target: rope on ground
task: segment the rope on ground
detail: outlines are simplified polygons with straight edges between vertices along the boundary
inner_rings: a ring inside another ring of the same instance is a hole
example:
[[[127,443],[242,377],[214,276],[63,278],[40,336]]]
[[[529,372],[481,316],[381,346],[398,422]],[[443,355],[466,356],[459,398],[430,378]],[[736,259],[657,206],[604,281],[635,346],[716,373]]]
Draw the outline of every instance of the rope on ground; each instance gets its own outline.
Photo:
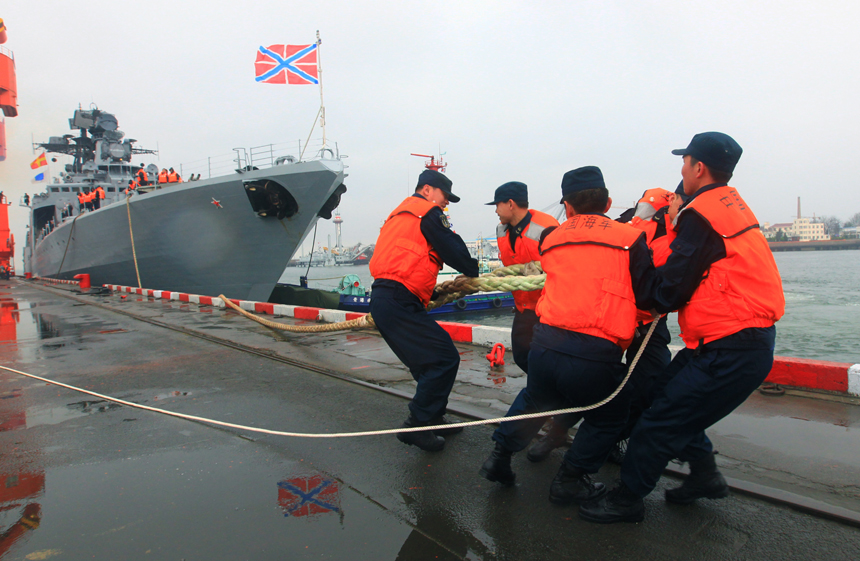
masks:
[[[621,384],[606,398],[597,403],[588,406],[567,408],[558,410],[481,420],[421,427],[414,427],[343,433],[302,433],[272,430],[225,422],[202,417],[172,412],[127,401],[94,392],[0,365],[1,369],[23,376],[123,405],[162,414],[173,417],[246,431],[278,436],[309,438],[341,438],[371,436],[475,426],[505,422],[547,417],[571,413],[584,412],[601,407],[616,397],[622,390],[628,381],[658,322],[655,319],[646,335]]]
[[[126,203],[131,243],[133,255],[134,264],[138,283],[138,288],[142,288],[139,271],[137,258],[136,257],[135,243],[134,242],[132,224],[130,214],[130,206],[129,204],[130,194],[127,194],[126,199]]]
[[[305,326],[291,325],[275,322],[258,316],[244,310],[222,294],[218,297],[229,307],[252,320],[264,326],[279,330],[300,333],[316,333],[338,331],[349,329],[372,328],[375,326],[370,313],[355,319],[343,322]]]

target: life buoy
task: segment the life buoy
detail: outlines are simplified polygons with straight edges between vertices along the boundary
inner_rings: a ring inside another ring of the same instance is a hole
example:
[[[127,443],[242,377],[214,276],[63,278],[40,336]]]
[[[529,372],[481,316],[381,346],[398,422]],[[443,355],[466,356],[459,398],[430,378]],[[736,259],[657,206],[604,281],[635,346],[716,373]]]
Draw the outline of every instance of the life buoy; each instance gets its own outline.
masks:
[[[502,305],[502,301],[501,299],[497,297],[492,300],[492,306],[495,308],[500,308]]]
[[[465,310],[467,307],[467,303],[464,299],[460,299],[455,302],[456,307],[460,310]]]

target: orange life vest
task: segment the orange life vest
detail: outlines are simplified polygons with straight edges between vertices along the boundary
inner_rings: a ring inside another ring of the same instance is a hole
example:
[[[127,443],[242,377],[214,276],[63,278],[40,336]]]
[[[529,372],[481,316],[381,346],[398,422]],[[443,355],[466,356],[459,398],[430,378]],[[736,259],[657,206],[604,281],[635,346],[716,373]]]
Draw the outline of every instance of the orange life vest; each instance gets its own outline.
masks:
[[[79,192],[77,195],[78,201],[79,199],[79,204],[81,205],[85,204],[85,196],[83,192]]]
[[[747,328],[770,327],[784,315],[785,302],[780,275],[769,246],[760,231],[757,219],[734,187],[722,186],[698,195],[679,213],[678,221],[688,212],[695,212],[704,218],[723,240],[727,257],[713,263],[689,301],[679,311],[679,321],[682,331],[681,336],[688,348],[695,348],[702,342],[707,343],[733,334]]]
[[[637,313],[629,268],[629,250],[643,233],[627,224],[622,224],[600,215],[575,215],[545,237],[541,249],[541,264],[547,276],[543,294],[536,307],[541,323],[606,339],[626,349],[630,344],[634,335]]]
[[[437,205],[423,198],[411,196],[405,200],[391,213],[382,227],[369,265],[371,274],[374,279],[387,279],[399,282],[422,301],[426,307],[429,302],[436,284],[437,277],[442,265],[442,260],[422,234],[420,228],[420,220]]]
[[[179,174],[174,171],[175,172],[170,172],[168,175],[168,182],[170,183],[177,182],[181,182],[181,180]]]
[[[529,210],[532,219],[521,234],[515,245],[515,249],[511,248],[508,232],[509,225],[501,224],[497,227],[497,242],[499,250],[500,258],[504,266],[509,266],[515,264],[523,264],[535,261],[541,261],[538,246],[542,232],[547,228],[553,226],[558,226],[558,221],[550,215],[534,210]],[[512,291],[517,310],[521,312],[526,309],[534,310],[543,291]]]
[[[132,191],[136,190],[139,185],[138,185],[137,181],[132,181],[130,185],[123,191],[126,195],[127,194],[131,191]]]
[[[103,200],[104,198],[105,200],[105,193],[104,189],[100,186],[98,187],[97,187],[95,192],[97,193],[99,199]]]
[[[94,200],[95,192],[96,191],[92,191],[84,194],[83,198],[85,203],[90,203]]]
[[[142,185],[147,182],[148,178],[147,174],[144,169],[140,169],[137,173],[137,180],[140,185]]]
[[[169,182],[168,172],[166,171],[161,171],[158,176],[158,182],[161,183],[165,183]]]
[[[664,219],[666,226],[667,235],[654,238],[658,224],[651,219],[644,220],[637,215],[628,223],[633,227],[646,233],[646,242],[651,250],[654,266],[657,267],[664,265],[671,251],[668,246],[675,237],[675,232],[672,230],[671,238],[669,234],[672,225],[668,225],[669,220],[667,215]],[[637,310],[637,324],[648,325],[654,318],[650,311]]]

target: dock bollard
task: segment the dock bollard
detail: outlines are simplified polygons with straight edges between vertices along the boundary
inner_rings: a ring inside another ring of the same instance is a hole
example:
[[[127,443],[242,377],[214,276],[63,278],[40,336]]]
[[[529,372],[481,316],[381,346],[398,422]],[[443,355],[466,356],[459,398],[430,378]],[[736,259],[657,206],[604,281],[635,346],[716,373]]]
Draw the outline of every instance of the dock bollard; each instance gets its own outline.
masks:
[[[86,292],[91,288],[90,275],[88,274],[77,274],[73,278],[80,281],[80,288],[82,292]]]

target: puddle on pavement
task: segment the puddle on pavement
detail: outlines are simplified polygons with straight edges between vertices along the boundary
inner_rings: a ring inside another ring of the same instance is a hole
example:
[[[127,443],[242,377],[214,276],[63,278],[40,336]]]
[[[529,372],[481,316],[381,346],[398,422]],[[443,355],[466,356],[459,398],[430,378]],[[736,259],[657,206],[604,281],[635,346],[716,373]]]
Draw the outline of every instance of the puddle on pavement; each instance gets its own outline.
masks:
[[[0,559],[19,559],[49,551],[60,551],[63,558],[122,558],[127,560],[169,558],[208,559],[274,558],[293,559],[419,559],[456,559],[469,558],[475,538],[462,537],[451,549],[450,531],[441,536],[446,548],[429,538],[451,524],[450,516],[440,513],[435,517],[418,516],[418,530],[331,477],[264,451],[233,444],[206,450],[168,452],[145,457],[71,466],[24,469],[0,458]]]

